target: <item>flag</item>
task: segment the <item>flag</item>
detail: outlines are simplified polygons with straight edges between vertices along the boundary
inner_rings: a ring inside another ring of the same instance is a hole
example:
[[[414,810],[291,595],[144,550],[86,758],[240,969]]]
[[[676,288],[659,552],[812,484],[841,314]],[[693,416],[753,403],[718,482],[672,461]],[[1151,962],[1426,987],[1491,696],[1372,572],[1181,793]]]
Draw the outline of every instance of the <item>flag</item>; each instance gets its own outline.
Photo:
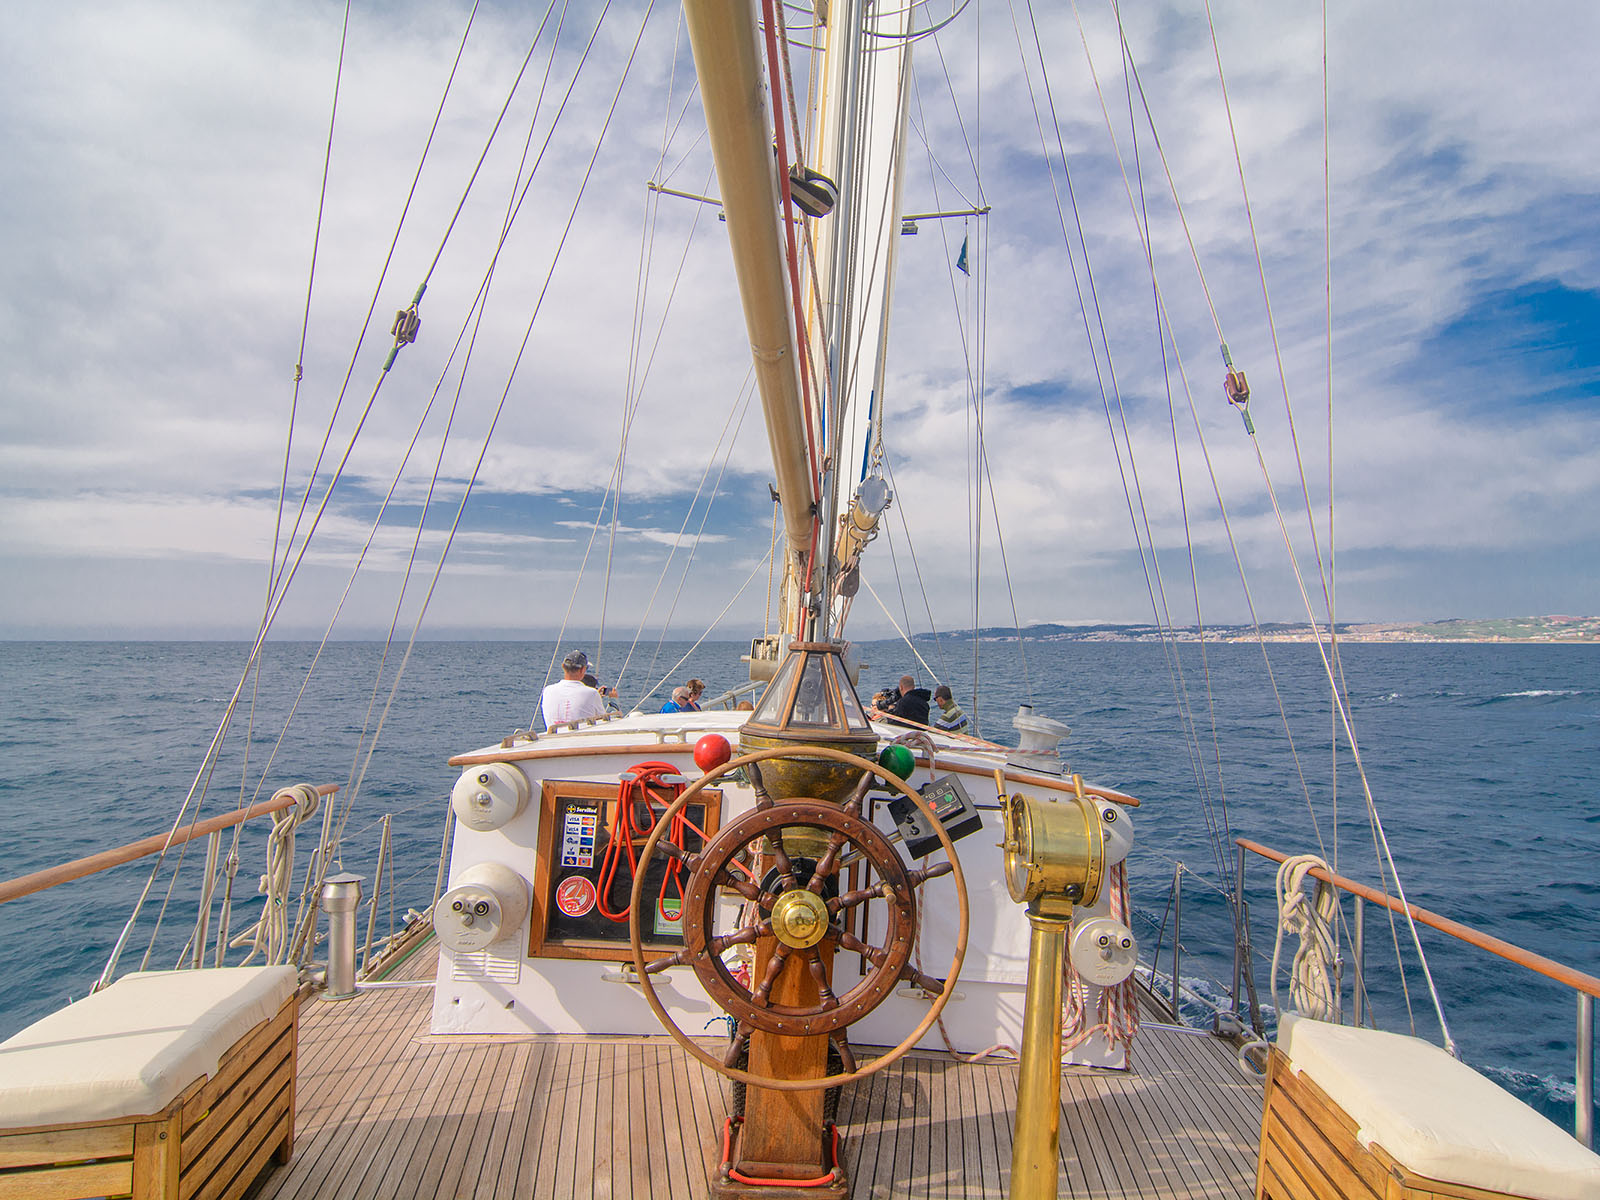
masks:
[[[956,262],[956,266],[963,274],[970,275],[968,260],[968,240],[965,236]]]

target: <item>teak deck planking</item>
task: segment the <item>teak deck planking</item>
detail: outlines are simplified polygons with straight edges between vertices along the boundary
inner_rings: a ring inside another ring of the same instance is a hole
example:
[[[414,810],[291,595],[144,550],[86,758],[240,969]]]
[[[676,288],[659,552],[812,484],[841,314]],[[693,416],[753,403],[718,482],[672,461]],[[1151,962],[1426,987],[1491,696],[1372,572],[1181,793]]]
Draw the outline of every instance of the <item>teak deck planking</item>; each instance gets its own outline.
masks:
[[[728,1083],[663,1037],[441,1037],[428,1034],[431,991],[419,987],[372,990],[346,1002],[310,1001],[302,1009],[295,1157],[263,1178],[257,1200],[307,1200],[570,1197],[657,1200],[705,1197],[732,1099]],[[1114,1200],[1253,1196],[1262,1088],[1239,1072],[1228,1046],[1212,1038],[1147,1028],[1136,1041],[1128,1073],[1069,1067],[1062,1073],[1061,1196]],[[838,1111],[855,1200],[914,1197],[947,1200],[1005,1196],[1009,1177],[1017,1069],[1004,1060],[969,1065],[942,1054],[915,1053],[844,1092]],[[399,966],[395,980],[426,981],[435,973],[436,949],[431,943]]]

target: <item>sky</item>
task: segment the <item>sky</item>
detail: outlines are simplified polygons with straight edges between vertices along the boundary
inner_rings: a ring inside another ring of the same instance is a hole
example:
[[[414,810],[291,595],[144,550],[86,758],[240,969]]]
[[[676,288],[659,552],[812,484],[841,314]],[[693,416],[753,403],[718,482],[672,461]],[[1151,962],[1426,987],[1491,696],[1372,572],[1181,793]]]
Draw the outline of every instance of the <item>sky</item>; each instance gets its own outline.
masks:
[[[615,4],[596,35],[597,5],[481,5],[440,109],[469,8],[460,3],[353,5],[319,228],[319,204],[344,6],[331,2],[19,5],[0,53],[0,638],[249,637],[262,619],[274,555],[294,568],[274,621],[285,636],[370,637],[422,623],[433,636],[549,636],[560,627],[748,638],[769,624],[770,464],[725,240],[711,207],[648,192],[646,182],[716,194],[677,8]],[[1110,5],[974,4],[918,47],[905,210],[992,206],[987,219],[927,221],[901,243],[884,401],[895,503],[869,556],[848,632],[861,637],[1029,622],[1323,620],[1409,620],[1600,611],[1600,154],[1594,153],[1600,13],[1585,5],[1337,4],[1327,18],[1313,5],[1219,5],[1185,2],[1127,6],[1123,30],[1139,83],[1129,82]],[[1219,331],[1251,382],[1254,441],[1223,397]],[[419,335],[384,373],[393,320],[426,279]],[[626,427],[620,500],[605,503]],[[527,71],[490,138],[531,42]],[[472,304],[495,262],[481,322]],[[965,238],[972,274],[953,265]]]

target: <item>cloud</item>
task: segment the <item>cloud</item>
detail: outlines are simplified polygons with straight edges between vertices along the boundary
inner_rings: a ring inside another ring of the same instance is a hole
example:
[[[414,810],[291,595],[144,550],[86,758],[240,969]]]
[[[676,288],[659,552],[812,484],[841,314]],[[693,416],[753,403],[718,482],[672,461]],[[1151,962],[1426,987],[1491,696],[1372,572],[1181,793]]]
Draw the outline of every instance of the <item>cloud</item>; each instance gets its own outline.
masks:
[[[504,627],[526,618],[528,579],[565,596],[627,429],[620,570],[639,585],[609,593],[622,620],[641,614],[666,556],[699,527],[707,492],[719,493],[684,606],[706,622],[768,547],[768,458],[723,227],[709,207],[646,192],[650,176],[692,192],[717,192],[673,11],[655,15],[569,230],[569,215],[641,14],[621,13],[575,74],[594,10],[571,12],[549,75],[543,42],[448,239],[445,235],[539,15],[481,11],[380,287],[378,282],[467,13],[463,5],[354,10],[304,351],[299,348],[341,12],[311,3],[203,8],[141,2],[100,12],[48,5],[16,13],[0,57],[0,151],[8,165],[0,259],[0,552],[39,567],[32,588],[74,592],[62,630],[97,622],[86,593],[113,597],[130,571],[167,599],[151,620],[191,601],[158,583],[204,562],[265,563],[288,446],[288,495],[319,498],[342,470],[309,561],[341,580],[391,485],[396,497],[367,568],[398,579],[421,504],[432,495],[424,551],[435,555],[469,479],[474,487],[451,558],[473,587],[440,589],[443,622]],[[1191,546],[1210,606],[1242,615],[1232,545],[1273,618],[1301,615],[1256,449],[1221,396],[1217,325],[1252,381],[1259,445],[1302,565],[1315,572],[1289,412],[1317,528],[1326,536],[1329,444],[1320,22],[1311,11],[1218,12],[1217,34],[1276,334],[1275,345],[1204,14],[1168,6],[1122,12],[1143,94],[1125,82],[1112,10],[1083,8],[1088,56],[1071,8],[1034,6],[1073,194],[1040,166],[1058,148],[1029,22],[974,13],[919,49],[907,209],[993,205],[987,220],[930,222],[902,243],[885,395],[897,504],[865,570],[886,585],[914,552],[941,627],[971,620],[971,577],[983,575],[986,619],[1010,612],[993,512],[974,496],[977,399],[1017,606],[1031,619],[1147,619],[1151,601],[1133,538],[1154,538],[1164,579],[1185,584]],[[1600,84],[1587,61],[1600,16],[1571,4],[1511,27],[1488,11],[1361,4],[1330,12],[1328,56],[1335,493],[1343,613],[1494,611],[1501,602],[1584,611],[1600,536],[1600,426],[1593,368],[1542,352],[1560,323],[1504,297],[1547,293],[1563,304],[1600,292],[1600,164],[1586,151]],[[527,146],[537,165],[478,318],[474,311]],[[426,278],[421,335],[385,373],[390,323]],[[975,277],[952,271],[963,236],[969,236]],[[758,620],[759,599],[747,595],[726,622]],[[1499,578],[1506,555],[1520,556],[1516,591]],[[1157,332],[1156,283],[1174,340]],[[886,628],[864,603],[861,631]]]

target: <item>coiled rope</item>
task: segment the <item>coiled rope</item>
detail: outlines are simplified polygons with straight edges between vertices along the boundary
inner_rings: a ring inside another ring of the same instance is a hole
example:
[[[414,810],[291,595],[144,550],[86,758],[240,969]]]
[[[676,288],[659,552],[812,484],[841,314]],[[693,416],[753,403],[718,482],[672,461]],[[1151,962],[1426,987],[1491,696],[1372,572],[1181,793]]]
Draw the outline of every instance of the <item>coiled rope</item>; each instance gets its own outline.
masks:
[[[307,783],[279,790],[273,798],[293,794],[298,802],[273,814],[273,826],[267,845],[267,871],[261,878],[259,889],[266,899],[262,915],[252,930],[240,936],[234,944],[250,943],[250,951],[239,965],[248,964],[258,952],[264,954],[267,965],[282,965],[287,959],[289,935],[287,905],[293,882],[295,833],[300,824],[314,816],[319,808],[321,798],[316,787]]]
[[[1336,950],[1332,929],[1338,914],[1337,894],[1331,884],[1318,879],[1309,899],[1303,884],[1314,867],[1327,872],[1327,863],[1318,856],[1308,854],[1288,857],[1280,866],[1276,878],[1278,921],[1273,957],[1271,987],[1274,1008],[1283,1011],[1278,998],[1278,973],[1285,934],[1300,938],[1290,969],[1290,1004],[1296,1011],[1314,1019],[1329,1020],[1337,1018],[1334,966]]]

